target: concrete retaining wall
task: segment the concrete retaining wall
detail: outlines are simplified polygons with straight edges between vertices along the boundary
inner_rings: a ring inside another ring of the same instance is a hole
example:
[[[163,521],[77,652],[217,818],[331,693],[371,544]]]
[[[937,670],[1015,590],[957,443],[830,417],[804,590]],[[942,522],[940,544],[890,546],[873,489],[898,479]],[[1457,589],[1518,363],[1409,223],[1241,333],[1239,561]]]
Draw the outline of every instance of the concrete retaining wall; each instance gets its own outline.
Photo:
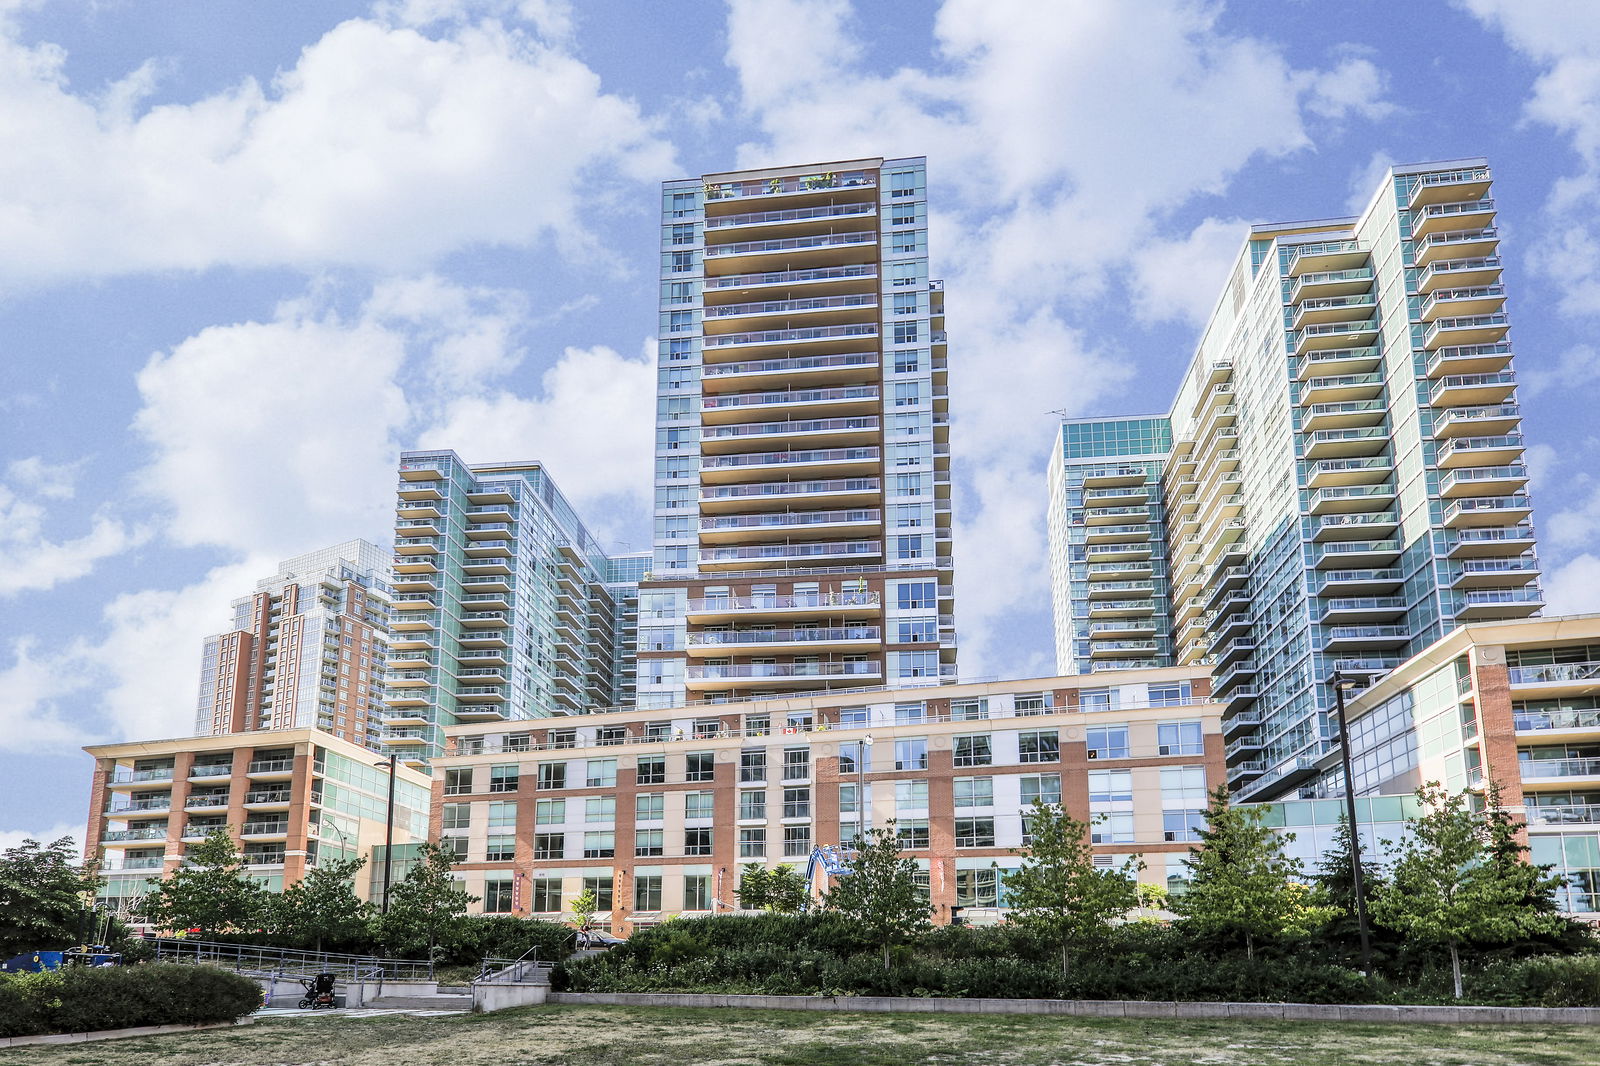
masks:
[[[545,1003],[549,994],[548,983],[516,983],[487,981],[472,985],[473,1010],[479,1012],[489,1012],[516,1007],[535,1005]]]
[[[552,1005],[586,1006],[601,1005],[878,1012],[1022,1014],[1098,1017],[1339,1021],[1378,1023],[1573,1025],[1600,1025],[1600,1008],[1563,1008],[1347,1005],[1141,1001],[1091,1001],[983,998],[973,999],[902,997],[604,993],[550,993],[546,1001]]]
[[[193,1024],[181,1024],[138,1027],[82,1033],[62,1034],[0,1038],[0,1049],[36,1045],[71,1044],[114,1039],[139,1037],[222,1028],[253,1024],[255,1020],[252,1016],[232,1022]]]

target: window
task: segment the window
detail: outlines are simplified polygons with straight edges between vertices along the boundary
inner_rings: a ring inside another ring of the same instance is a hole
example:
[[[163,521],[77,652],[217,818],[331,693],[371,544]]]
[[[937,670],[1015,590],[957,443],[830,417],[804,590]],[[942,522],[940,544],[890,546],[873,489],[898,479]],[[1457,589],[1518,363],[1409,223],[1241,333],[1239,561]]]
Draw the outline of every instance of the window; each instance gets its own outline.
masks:
[[[698,875],[685,875],[683,882],[683,910],[700,911],[709,910],[711,906],[709,875],[700,874]]]
[[[844,775],[861,773],[870,770],[870,746],[863,741],[842,742],[839,747],[838,773]]]
[[[796,818],[809,818],[811,813],[810,790],[807,786],[796,788],[784,788],[783,793],[783,817],[787,819]]]
[[[897,821],[896,828],[897,843],[901,849],[926,849],[930,847],[929,821],[925,819]]]
[[[1019,758],[1021,763],[1059,762],[1059,738],[1057,730],[1050,731],[1026,732],[1019,734]]]
[[[810,774],[809,757],[809,750],[805,748],[788,748],[783,751],[783,780],[803,780],[809,778]]]
[[[926,717],[926,708],[924,703],[916,702],[914,703],[899,703],[895,705],[895,723],[900,724],[923,722]]]
[[[1180,706],[1189,704],[1193,687],[1189,681],[1181,682],[1155,683],[1148,684],[1149,706]]]
[[[624,744],[626,737],[626,731],[624,727],[618,726],[614,727],[601,727],[597,733],[597,743],[601,746],[614,746]]]
[[[551,730],[549,734],[549,741],[552,748],[560,749],[575,748],[577,741],[577,731],[573,729],[566,729],[562,730]]]
[[[597,911],[606,911],[612,909],[614,905],[614,878],[609,876],[584,877],[582,884],[583,890],[594,894]]]
[[[538,859],[564,859],[565,843],[564,834],[558,833],[551,834],[536,834],[534,838],[534,847],[533,858]]]
[[[938,677],[940,666],[938,651],[908,651],[896,653],[892,656],[897,660],[896,676],[902,678]]]
[[[937,623],[935,619],[925,619],[903,620],[898,622],[898,643],[928,643],[937,640]]]
[[[955,736],[954,743],[953,766],[960,767],[987,766],[993,763],[991,735]]]
[[[955,847],[995,847],[995,820],[991,816],[983,818],[961,818],[955,820]]]
[[[918,293],[894,293],[892,300],[892,306],[894,315],[915,315],[918,310]]]
[[[985,720],[989,718],[987,699],[954,700],[951,704],[951,720],[966,721]]]
[[[745,790],[740,793],[739,810],[738,818],[743,819],[766,819],[766,794],[764,790]]]
[[[538,764],[538,789],[562,789],[566,787],[566,776],[567,766],[565,762],[548,762]]]
[[[1092,823],[1091,832],[1091,842],[1098,844],[1132,843],[1134,839],[1133,824],[1133,814],[1129,812],[1115,812],[1096,815]]]
[[[812,850],[811,841],[811,829],[808,824],[798,826],[785,826],[783,830],[784,838],[783,844],[785,857],[796,857],[809,856]]]
[[[741,858],[758,858],[765,857],[767,844],[767,832],[765,827],[748,827],[739,829],[739,854]]]
[[[904,231],[891,231],[890,248],[891,253],[913,253],[919,251],[921,243],[919,240],[920,230],[908,230]]]
[[[585,821],[590,823],[599,822],[611,822],[615,820],[616,812],[616,796],[588,797],[585,802]]]
[[[512,910],[513,883],[510,879],[487,880],[484,885],[483,898],[483,912],[493,914],[509,914]]]
[[[664,816],[664,793],[645,793],[636,796],[636,806],[635,817],[637,821],[663,820]]]
[[[1204,749],[1202,724],[1198,721],[1163,723],[1158,724],[1158,755],[1201,755]]]
[[[839,786],[839,809],[841,814],[859,814],[860,809],[858,785],[853,784]]]
[[[656,756],[640,757],[637,764],[637,783],[641,785],[650,784],[661,784],[665,782],[665,756]]]
[[[1109,710],[1113,708],[1112,692],[1108,687],[1098,689],[1084,689],[1079,691],[1079,709],[1083,712],[1097,712]]]
[[[993,778],[987,777],[962,777],[954,779],[953,785],[954,797],[954,807],[958,809],[986,807],[990,807],[994,805]]]
[[[895,783],[896,812],[917,811],[926,811],[928,807],[928,781],[904,781]]]
[[[1088,758],[1129,758],[1129,731],[1126,725],[1115,726],[1094,727],[1086,729],[1086,745]]]
[[[459,795],[470,794],[472,790],[472,768],[446,770],[445,776],[444,795]]]
[[[691,856],[703,856],[712,854],[712,830],[708,828],[690,828],[685,830],[684,854]]]
[[[490,862],[515,862],[515,836],[492,836],[488,838],[485,861]]]
[[[862,727],[868,725],[868,707],[843,707],[838,710],[838,727],[843,728],[849,728]]]
[[[994,869],[985,870],[957,870],[956,875],[956,905],[964,907],[999,907],[999,871]]]
[[[532,891],[531,910],[538,913],[559,913],[562,908],[562,881],[558,878],[537,878],[532,881]]]
[[[721,732],[722,726],[721,720],[716,718],[698,719],[694,721],[692,728],[692,734],[694,738],[699,739],[714,738]]]
[[[565,822],[565,799],[547,799],[537,801],[535,806],[536,824],[546,825],[551,824],[559,824]]]
[[[611,831],[592,831],[584,833],[583,852],[583,858],[610,858],[615,856],[615,834]]]
[[[937,607],[936,582],[901,582],[897,590],[897,606],[899,610],[932,609]]]
[[[593,788],[611,788],[616,786],[617,759],[592,759],[587,761],[586,772],[586,787]]]
[[[1205,825],[1205,819],[1203,810],[1170,810],[1163,812],[1163,840],[1170,842],[1199,841],[1201,831]]]
[[[1115,809],[1120,806],[1131,810],[1132,796],[1132,771],[1123,770],[1093,771],[1087,773],[1091,810]]]
[[[917,191],[917,173],[913,171],[890,172],[889,178],[892,198],[915,196]]]
[[[686,756],[686,775],[685,780],[689,782],[711,782],[714,778],[714,754],[709,753],[692,753]]]
[[[635,831],[635,856],[660,856],[664,854],[664,831],[660,829],[641,829]]]
[[[899,373],[917,373],[920,367],[920,350],[908,350],[895,353],[894,372]]]
[[[909,738],[895,741],[895,770],[927,770],[927,761],[926,738]]]
[[[517,790],[519,778],[519,769],[516,764],[491,766],[489,792],[513,792]]]
[[[641,875],[635,877],[635,911],[660,911],[662,899],[662,879],[660,875]]]
[[[464,836],[445,838],[441,843],[448,848],[456,862],[464,862],[468,860],[468,838]]]
[[[685,792],[685,817],[691,819],[701,818],[708,819],[713,818],[714,793],[709,791]]]
[[[1024,807],[1031,807],[1035,800],[1050,805],[1059,805],[1061,801],[1061,778],[1059,774],[1028,775],[1020,778],[1021,800]]]
[[[487,804],[488,812],[488,825],[492,828],[507,828],[514,827],[516,823],[516,806],[515,802],[496,801]]]
[[[691,223],[676,223],[669,226],[669,237],[671,245],[689,245],[695,243],[695,225]]]
[[[470,825],[471,804],[461,803],[447,803],[442,805],[441,828],[446,829],[467,829]]]

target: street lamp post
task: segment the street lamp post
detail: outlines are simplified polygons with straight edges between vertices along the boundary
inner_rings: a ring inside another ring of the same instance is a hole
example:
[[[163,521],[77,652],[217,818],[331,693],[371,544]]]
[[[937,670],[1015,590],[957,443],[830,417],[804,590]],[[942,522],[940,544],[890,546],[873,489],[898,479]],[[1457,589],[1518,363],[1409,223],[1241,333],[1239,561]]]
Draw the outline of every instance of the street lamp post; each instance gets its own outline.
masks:
[[[1372,971],[1370,939],[1364,892],[1361,845],[1358,831],[1352,757],[1344,694],[1347,687],[1353,687],[1355,683],[1336,670],[1329,680],[1334,690],[1339,732],[1341,759],[1344,777],[1344,791],[1348,821],[1349,855],[1351,863],[1363,972],[1370,977]]]
[[[865,766],[873,741],[872,735],[865,735],[859,743],[856,762],[857,770],[857,792],[858,836],[865,840],[870,818],[869,808],[865,791]]]
[[[389,779],[386,822],[385,851],[383,869],[381,914],[387,914],[389,907],[389,895],[391,878],[395,805],[397,754],[391,751],[387,760],[387,766]]]

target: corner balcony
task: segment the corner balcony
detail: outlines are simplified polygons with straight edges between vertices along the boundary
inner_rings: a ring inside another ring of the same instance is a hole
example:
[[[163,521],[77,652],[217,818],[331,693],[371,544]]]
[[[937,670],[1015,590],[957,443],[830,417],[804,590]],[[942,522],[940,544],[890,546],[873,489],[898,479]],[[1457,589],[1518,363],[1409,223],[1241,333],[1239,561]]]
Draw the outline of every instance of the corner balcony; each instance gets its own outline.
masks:
[[[1489,190],[1491,183],[1490,169],[1486,167],[1474,167],[1419,175],[1412,187],[1408,208],[1413,211],[1428,205],[1456,201],[1469,201],[1481,199]]]
[[[1536,556],[1532,552],[1512,558],[1467,559],[1457,564],[1455,575],[1449,586],[1458,589],[1487,589],[1522,588],[1540,576],[1541,569]]]
[[[1576,662],[1508,667],[1508,678],[1515,699],[1600,694],[1600,661]]]
[[[1313,490],[1310,495],[1309,512],[1314,515],[1345,514],[1368,511],[1387,506],[1396,499],[1396,491],[1393,485],[1385,484],[1339,486]]]
[[[1502,314],[1507,294],[1503,286],[1490,285],[1436,290],[1424,297],[1419,312],[1421,322],[1432,324],[1447,319],[1461,319]],[[1493,343],[1502,338],[1468,338],[1463,336],[1459,342],[1464,344]],[[1437,346],[1425,342],[1425,347],[1432,348]],[[1432,337],[1431,328],[1425,336]]]
[[[147,797],[136,799],[123,803],[114,803],[106,808],[105,814],[110,817],[126,817],[130,815],[151,815],[161,813],[169,813],[172,809],[172,801],[170,795],[155,797]]]
[[[1414,244],[1414,265],[1421,269],[1434,262],[1448,259],[1481,258],[1494,255],[1498,249],[1498,232],[1492,228],[1484,228],[1432,233]]]
[[[472,559],[513,554],[515,550],[515,542],[508,539],[471,539],[463,547],[464,554]]]
[[[1444,471],[1440,480],[1440,493],[1443,498],[1450,499],[1472,496],[1497,495],[1509,495],[1522,491],[1528,483],[1529,475],[1527,469],[1519,463],[1498,466],[1454,468]]]
[[[1149,479],[1149,472],[1143,466],[1109,466],[1084,470],[1082,485],[1085,490],[1112,488],[1123,488],[1144,485]]]
[[[391,619],[390,628],[396,632],[431,632],[437,630],[441,619],[441,613],[435,609],[428,611],[410,611],[395,614]]]
[[[1128,617],[1104,621],[1090,621],[1089,630],[1091,639],[1112,639],[1142,637],[1152,638],[1156,635],[1157,627],[1153,618],[1147,615],[1143,617]]]
[[[1508,342],[1485,344],[1445,346],[1431,351],[1427,360],[1425,372],[1427,377],[1431,379],[1471,374],[1491,373],[1508,370],[1512,357],[1512,348]]]
[[[1084,519],[1086,526],[1091,527],[1098,525],[1112,525],[1147,522],[1151,514],[1149,506],[1121,506],[1119,507],[1091,507],[1084,510]]]
[[[1482,344],[1496,344],[1504,341],[1509,331],[1509,315],[1503,313],[1496,313],[1436,319],[1429,323],[1424,333],[1423,348],[1431,350],[1446,346],[1468,346]]]
[[[883,611],[880,593],[865,591],[833,591],[794,595],[766,595],[743,597],[724,596],[688,600],[686,618],[693,625],[749,621],[770,616],[790,619],[799,618],[853,618],[874,617]]]
[[[376,738],[380,743],[392,748],[409,748],[414,749],[426,746],[428,742],[426,730],[416,729],[397,730],[382,730],[377,733]]]
[[[1532,527],[1524,524],[1518,524],[1501,527],[1469,528],[1451,531],[1446,534],[1446,556],[1452,559],[1498,557],[1518,555],[1535,547],[1535,535]]]
[[[1239,659],[1252,653],[1257,649],[1257,642],[1251,637],[1242,637],[1229,640],[1224,643],[1218,643],[1213,648],[1215,666],[1219,668],[1226,668]]]
[[[427,519],[437,520],[443,516],[445,505],[433,500],[423,500],[409,501],[401,499],[397,504],[396,513],[398,518],[410,520]]]
[[[112,789],[131,788],[154,783],[169,782],[174,779],[175,769],[174,765],[159,768],[143,770],[119,770],[107,778],[107,786]]]
[[[1487,466],[1507,466],[1522,458],[1525,440],[1520,433],[1484,437],[1461,437],[1449,439],[1440,444],[1436,453],[1436,464],[1443,470]]]
[[[1528,617],[1538,612],[1544,605],[1542,593],[1536,586],[1515,589],[1467,592],[1454,617],[1457,621],[1487,620]]]
[[[1384,650],[1401,648],[1410,642],[1412,635],[1408,625],[1355,625],[1351,626],[1334,626],[1326,628],[1321,650],[1328,653],[1347,651]]]
[[[1333,597],[1322,602],[1318,622],[1323,625],[1389,622],[1404,616],[1407,605],[1404,596],[1369,596],[1365,597]]]
[[[1557,783],[1564,786],[1600,784],[1600,758],[1569,757],[1565,758],[1543,757],[1542,753],[1527,753],[1519,751],[1518,769],[1525,789],[1532,783]]]
[[[474,593],[462,595],[459,600],[462,607],[471,610],[510,610],[511,596],[507,593],[486,592],[488,593]]]
[[[1146,542],[1126,542],[1109,544],[1091,545],[1086,548],[1086,560],[1091,564],[1106,562],[1143,561],[1151,559],[1154,552],[1151,545]]]
[[[1513,710],[1514,728],[1519,737],[1526,737],[1537,742],[1566,741],[1600,741],[1600,709],[1593,706],[1594,700],[1575,700],[1576,707],[1544,704]],[[1600,822],[1600,815],[1589,820]],[[1531,807],[1528,813],[1531,822],[1533,811]],[[1600,805],[1595,805],[1594,809],[1600,812]],[[1551,701],[1558,704],[1566,701]]]
[[[1496,284],[1501,280],[1503,265],[1501,257],[1495,255],[1482,257],[1436,260],[1418,273],[1418,291],[1425,296],[1443,289],[1483,286]]]
[[[833,202],[841,196],[861,195],[870,197],[876,203],[877,171],[845,171],[796,176],[724,182],[707,186],[705,192],[707,204],[745,199],[767,199],[805,201],[809,198],[820,197],[819,202]]]
[[[1085,491],[1083,497],[1085,506],[1093,508],[1114,508],[1148,504],[1152,491],[1151,487],[1141,483],[1132,485],[1091,489]]]
[[[812,688],[822,684],[842,682],[852,686],[865,685],[882,679],[882,665],[876,661],[855,662],[793,663],[789,664],[687,665],[685,673],[685,686],[692,690],[760,687],[765,688]]]
[[[1373,400],[1381,396],[1384,386],[1382,376],[1377,373],[1317,377],[1309,379],[1300,389],[1299,402],[1301,406],[1319,405],[1336,402]]]
[[[436,672],[429,670],[416,670],[412,671],[396,670],[389,670],[383,677],[384,685],[389,688],[406,689],[431,686],[437,682]]]
[[[1378,371],[1383,361],[1377,345],[1366,345],[1361,347],[1331,348],[1309,351],[1301,357],[1297,369],[1297,378],[1302,382],[1318,376],[1339,376]]]
[[[1515,403],[1502,403],[1491,405],[1442,409],[1436,413],[1433,426],[1434,435],[1439,438],[1452,438],[1470,436],[1496,436],[1508,434],[1520,429],[1520,407]]]
[[[504,701],[507,697],[507,691],[505,686],[495,685],[480,685],[476,684],[459,687],[454,694],[458,700],[471,703],[483,703]]]
[[[1483,526],[1505,526],[1519,524],[1532,516],[1531,500],[1525,495],[1514,494],[1505,496],[1464,498],[1448,503],[1444,510],[1443,524],[1450,529]]]
[[[1444,376],[1432,381],[1429,388],[1429,403],[1435,407],[1477,407],[1503,404],[1514,396],[1517,382],[1514,371],[1507,370],[1493,373]]]
[[[463,574],[483,576],[495,575],[509,577],[513,572],[513,563],[511,557],[504,555],[493,555],[489,556],[467,558],[462,561]]]
[[[1320,242],[1310,242],[1293,246],[1288,266],[1288,274],[1296,279],[1305,274],[1356,269],[1367,265],[1369,252],[1355,240],[1337,240]]]
[[[160,826],[119,830],[108,830],[102,833],[100,840],[103,846],[120,847],[139,846],[145,842],[154,841],[165,841],[168,836],[168,829],[164,824]]]
[[[403,593],[394,595],[391,600],[391,609],[396,612],[430,611],[435,609],[439,606],[440,598],[437,593],[425,592]],[[396,619],[390,619],[392,628]]]
[[[1336,541],[1318,544],[1315,549],[1315,566],[1319,569],[1367,569],[1392,566],[1400,556],[1402,547],[1398,540],[1356,540],[1352,541]]]
[[[1258,672],[1257,664],[1252,659],[1242,659],[1233,663],[1223,670],[1214,674],[1213,692],[1220,696],[1237,684],[1254,678]]]
[[[508,721],[510,717],[507,705],[494,702],[468,702],[458,704],[455,713],[457,719],[463,722],[479,722]]]
[[[396,491],[400,500],[411,502],[431,502],[443,500],[445,483],[437,480],[419,481],[402,480],[397,484]]]
[[[1398,529],[1399,523],[1397,515],[1391,511],[1333,514],[1312,519],[1312,538],[1315,543],[1322,545],[1340,541],[1373,540],[1390,536]]]
[[[439,572],[441,557],[436,554],[424,554],[420,555],[397,555],[393,557],[392,564],[395,573],[405,575],[431,575]]]
[[[758,630],[704,631],[688,633],[687,652],[692,657],[719,657],[765,653],[786,653],[794,655],[804,655],[817,651],[874,650],[883,644],[882,631],[878,626],[862,626]]]
[[[725,454],[754,446],[778,447],[823,444],[840,446],[873,444],[882,437],[880,419],[874,415],[857,417],[761,423],[746,423],[706,427],[702,432],[701,449],[703,454]]]
[[[1369,266],[1347,269],[1303,274],[1294,279],[1289,298],[1291,304],[1298,304],[1306,300],[1356,295],[1370,291],[1374,278],[1374,272]]]
[[[1412,217],[1411,237],[1414,242],[1435,234],[1466,230],[1480,230],[1492,227],[1496,214],[1494,199],[1485,198],[1465,199],[1429,204],[1413,210]]]
[[[382,725],[388,728],[418,728],[427,726],[429,722],[427,717],[415,711],[384,711],[376,716]]]
[[[1355,295],[1319,298],[1303,300],[1294,306],[1291,328],[1298,331],[1310,325],[1358,322],[1374,317],[1377,305],[1376,296],[1369,292]]]
[[[1153,640],[1092,640],[1090,646],[1090,660],[1124,660],[1132,658],[1147,658],[1157,655],[1159,645]]]
[[[1150,578],[1153,572],[1151,562],[1109,563],[1092,563],[1087,568],[1088,580],[1092,583],[1103,581],[1115,583],[1125,580],[1136,580]]]
[[[1085,526],[1085,544],[1090,545],[1136,542],[1148,542],[1152,531],[1148,524],[1138,523]]]
[[[1125,617],[1130,618],[1148,618],[1153,616],[1155,609],[1153,601],[1149,599],[1127,598],[1129,599],[1091,600],[1088,605],[1088,615],[1091,620]]]
[[[1313,432],[1305,439],[1303,456],[1308,460],[1332,458],[1373,457],[1384,451],[1389,444],[1389,434],[1386,427],[1380,425],[1360,428],[1319,430]]]
[[[1383,400],[1367,400],[1335,403],[1318,403],[1305,408],[1300,423],[1300,432],[1310,432],[1379,426],[1388,414]]]
[[[1405,578],[1400,570],[1393,568],[1350,568],[1346,569],[1327,569],[1320,572],[1321,581],[1317,591],[1319,597],[1327,598],[1369,596],[1391,593],[1401,589]]]
[[[491,648],[506,649],[511,647],[510,630],[474,630],[463,632],[458,639],[462,649],[487,649]]]
[[[705,570],[738,570],[756,567],[789,567],[798,562],[804,565],[823,565],[879,559],[884,555],[882,541],[859,541],[815,542],[702,549],[699,554],[699,566]]]
[[[1331,488],[1374,485],[1388,480],[1393,472],[1393,463],[1387,456],[1365,458],[1321,460],[1312,464],[1308,474],[1308,487],[1319,490]]]
[[[810,379],[842,384],[847,383],[863,384],[873,381],[880,373],[883,358],[876,352],[848,352],[828,355],[803,356],[706,364],[702,369],[702,388],[708,395],[766,387],[784,387]]]
[[[780,472],[804,477],[830,474],[877,474],[881,467],[881,449],[877,447],[762,452],[702,457],[701,484],[719,484],[759,479]]]
[[[1123,581],[1090,582],[1088,596],[1091,601],[1099,599],[1113,600],[1118,599],[1127,599],[1152,596],[1154,592],[1154,584],[1150,581],[1127,580]]]
[[[441,528],[444,524],[435,518],[397,522],[395,530],[396,537],[436,537],[441,536],[443,532]]]

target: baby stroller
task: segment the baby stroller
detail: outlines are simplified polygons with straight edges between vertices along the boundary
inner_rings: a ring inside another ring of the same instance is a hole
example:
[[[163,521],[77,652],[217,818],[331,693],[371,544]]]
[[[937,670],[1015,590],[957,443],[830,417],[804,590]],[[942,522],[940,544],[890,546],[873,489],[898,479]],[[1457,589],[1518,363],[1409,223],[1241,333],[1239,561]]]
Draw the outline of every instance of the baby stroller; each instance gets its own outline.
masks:
[[[335,982],[335,975],[331,973],[320,973],[312,980],[300,980],[307,994],[298,1002],[301,1009],[330,1009],[336,1006],[334,994]]]

